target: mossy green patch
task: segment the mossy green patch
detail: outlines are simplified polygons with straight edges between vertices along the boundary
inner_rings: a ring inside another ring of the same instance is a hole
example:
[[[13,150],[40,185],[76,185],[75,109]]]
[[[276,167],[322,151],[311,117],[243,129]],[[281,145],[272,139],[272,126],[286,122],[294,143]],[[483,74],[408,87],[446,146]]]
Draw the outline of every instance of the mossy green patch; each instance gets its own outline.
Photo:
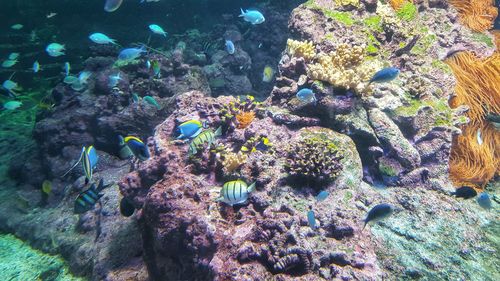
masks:
[[[2,280],[33,280],[76,281],[85,280],[85,279],[72,276],[69,272],[69,270],[64,261],[58,257],[45,254],[30,247],[12,235],[0,235],[0,269]]]
[[[442,71],[448,74],[450,74],[452,73],[451,69],[447,64],[440,60],[433,60],[431,64],[432,66],[433,67]]]
[[[442,99],[438,100],[429,100],[423,101],[415,99],[411,99],[409,106],[403,106],[399,107],[394,110],[393,114],[401,116],[415,116],[418,112],[419,109],[425,106],[429,106],[433,108],[435,112],[435,119],[434,126],[451,126],[453,117],[453,113],[446,100]]]
[[[353,195],[351,191],[347,191],[344,193],[343,200],[345,204],[346,202],[346,204],[352,199]]]
[[[471,38],[473,40],[477,42],[481,42],[486,44],[489,47],[493,47],[494,45],[492,39],[486,34],[485,33],[473,32]]]
[[[381,32],[383,31],[382,24],[382,20],[380,16],[376,15],[377,16],[372,16],[368,17],[363,20],[363,23],[372,30],[376,31]]]
[[[409,2],[405,2],[401,7],[396,13],[397,16],[401,19],[407,21],[411,21],[415,19],[418,11],[416,6],[413,3]]]
[[[393,177],[398,175],[396,174],[398,174],[394,168],[389,165],[386,164],[382,162],[380,163],[379,164],[379,169],[380,173],[386,176]]]
[[[416,45],[412,48],[411,53],[418,55],[422,55],[426,54],[429,48],[437,41],[437,37],[436,35],[431,33],[426,35],[418,41]]]
[[[322,12],[326,17],[333,19],[338,22],[345,24],[346,26],[350,26],[354,24],[355,22],[353,18],[352,20],[351,14],[347,12],[335,11],[324,8],[320,6],[313,0],[309,0],[303,4],[305,7]]]

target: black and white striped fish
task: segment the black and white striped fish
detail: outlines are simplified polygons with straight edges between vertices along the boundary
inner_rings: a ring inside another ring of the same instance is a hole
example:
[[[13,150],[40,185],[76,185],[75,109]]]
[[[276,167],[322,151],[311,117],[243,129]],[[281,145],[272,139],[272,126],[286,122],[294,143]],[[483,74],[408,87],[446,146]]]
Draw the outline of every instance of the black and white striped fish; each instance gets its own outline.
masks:
[[[96,184],[92,184],[91,187],[84,191],[79,194],[75,201],[74,208],[74,213],[81,214],[86,212],[94,208],[95,203],[104,195],[99,193],[105,188],[113,184],[104,185],[102,178],[96,188]]]
[[[248,186],[244,181],[240,180],[236,180],[232,181],[226,182],[223,186],[221,190],[220,197],[215,200],[218,201],[223,202],[231,206],[239,204],[244,204],[247,200],[251,192],[255,190],[255,182]]]

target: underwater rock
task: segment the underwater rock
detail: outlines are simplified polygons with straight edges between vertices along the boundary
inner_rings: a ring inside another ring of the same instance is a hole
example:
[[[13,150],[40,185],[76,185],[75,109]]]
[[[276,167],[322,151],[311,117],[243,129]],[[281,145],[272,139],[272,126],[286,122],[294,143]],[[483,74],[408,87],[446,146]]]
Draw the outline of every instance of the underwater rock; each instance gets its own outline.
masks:
[[[385,150],[390,151],[397,160],[407,169],[411,170],[417,168],[421,163],[420,155],[410,142],[406,139],[399,129],[399,127],[383,112],[377,109],[370,109],[368,112],[369,120],[377,136]]]

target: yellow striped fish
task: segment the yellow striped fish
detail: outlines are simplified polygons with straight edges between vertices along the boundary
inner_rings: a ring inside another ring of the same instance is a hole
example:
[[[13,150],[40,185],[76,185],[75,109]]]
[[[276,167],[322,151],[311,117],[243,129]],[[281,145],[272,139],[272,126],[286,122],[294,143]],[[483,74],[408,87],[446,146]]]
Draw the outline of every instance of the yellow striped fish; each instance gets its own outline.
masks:
[[[223,186],[221,190],[220,197],[216,199],[216,201],[223,202],[231,206],[238,204],[242,204],[246,202],[250,193],[255,190],[255,182],[248,186],[244,181],[240,180],[236,180],[232,181],[226,182]]]
[[[86,179],[85,180],[85,184],[87,184],[91,181],[93,174],[93,170],[96,166],[99,159],[99,157],[94,147],[92,145],[88,147],[83,147],[80,155],[78,160],[77,161],[62,177],[66,176],[69,172],[75,168],[80,162],[81,160]]]
[[[197,154],[199,148],[205,144],[206,143],[208,143],[208,148],[212,145],[215,140],[215,138],[221,136],[222,132],[220,126],[214,133],[212,129],[208,129],[203,131],[190,142],[188,153],[189,155],[193,155]]]

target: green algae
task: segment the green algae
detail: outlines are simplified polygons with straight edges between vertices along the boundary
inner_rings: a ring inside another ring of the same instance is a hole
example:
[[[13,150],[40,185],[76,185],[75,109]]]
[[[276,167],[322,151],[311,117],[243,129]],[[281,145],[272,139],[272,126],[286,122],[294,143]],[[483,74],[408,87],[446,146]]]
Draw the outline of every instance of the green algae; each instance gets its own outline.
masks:
[[[452,74],[452,71],[450,67],[445,63],[443,61],[439,60],[436,59],[431,62],[431,66],[444,72],[444,73],[451,74]]]
[[[489,47],[493,47],[494,45],[493,41],[491,38],[491,37],[484,33],[477,32],[473,32],[471,38],[474,41],[484,43]]]
[[[417,44],[412,48],[411,53],[418,55],[426,55],[430,47],[437,41],[437,37],[436,35],[431,33],[424,36],[422,39],[418,40]]]
[[[21,241],[12,235],[1,234],[0,237],[0,269],[2,280],[17,280],[21,281],[32,280],[74,281],[82,281],[87,279],[76,277],[71,275],[67,266],[60,257],[48,255],[32,248]]]
[[[397,17],[399,17],[401,20],[410,21],[414,20],[416,18],[417,14],[418,11],[416,6],[413,3],[409,2],[405,2],[401,7],[396,13]]]
[[[305,1],[304,6],[310,8],[310,9],[322,12],[325,16],[343,24],[347,26],[352,26],[355,22],[354,18],[353,20],[349,12],[334,11],[324,8],[323,8],[317,4],[316,4],[314,0],[310,0],[306,2]]]
[[[372,30],[380,32],[383,32],[382,22],[382,18],[380,16],[376,15],[377,16],[371,16],[366,18],[362,21],[364,25],[365,25]]]
[[[398,174],[394,168],[389,165],[386,164],[382,162],[380,163],[379,164],[379,170],[382,174],[390,177],[397,176],[397,174]]]
[[[399,116],[404,116],[411,117],[416,115],[421,108],[425,106],[429,106],[433,108],[435,112],[434,116],[435,120],[434,122],[434,126],[451,126],[453,123],[453,111],[449,106],[446,100],[442,99],[436,100],[429,100],[423,101],[415,99],[411,99],[409,102],[409,105],[396,108],[392,113]]]

